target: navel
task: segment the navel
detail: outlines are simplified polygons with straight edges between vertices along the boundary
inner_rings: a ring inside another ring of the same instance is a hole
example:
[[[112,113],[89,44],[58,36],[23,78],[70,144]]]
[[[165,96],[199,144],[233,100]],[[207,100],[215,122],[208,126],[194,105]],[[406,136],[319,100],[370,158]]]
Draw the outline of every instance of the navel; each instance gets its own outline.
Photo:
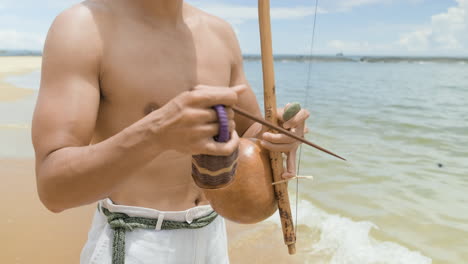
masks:
[[[145,116],[158,109],[159,107],[156,103],[152,102],[150,103],[149,103],[145,106],[144,110],[144,114]]]

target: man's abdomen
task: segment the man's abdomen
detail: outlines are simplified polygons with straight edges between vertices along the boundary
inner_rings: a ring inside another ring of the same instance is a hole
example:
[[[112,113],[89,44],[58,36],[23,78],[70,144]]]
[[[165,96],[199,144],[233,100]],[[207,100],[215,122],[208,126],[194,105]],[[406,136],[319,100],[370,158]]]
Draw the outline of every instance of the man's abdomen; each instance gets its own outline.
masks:
[[[167,151],[151,162],[146,167],[140,169],[125,182],[122,185],[119,189],[110,195],[112,201],[117,204],[143,207],[166,211],[176,211],[185,210],[200,205],[208,204],[208,203],[202,192],[193,181],[191,175],[191,157],[174,151]]]

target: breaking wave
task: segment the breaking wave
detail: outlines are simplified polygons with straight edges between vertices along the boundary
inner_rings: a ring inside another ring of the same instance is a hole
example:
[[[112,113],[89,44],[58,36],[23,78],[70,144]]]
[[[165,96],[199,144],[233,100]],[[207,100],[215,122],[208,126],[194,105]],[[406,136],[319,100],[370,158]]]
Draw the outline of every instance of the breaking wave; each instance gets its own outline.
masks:
[[[354,221],[348,218],[328,213],[318,208],[308,201],[302,200],[299,206],[298,224],[303,225],[307,225],[307,230],[318,230],[318,232],[309,232],[309,236],[320,234],[318,239],[310,245],[310,258],[316,260],[318,256],[324,263],[331,264],[428,264],[433,263],[431,259],[416,251],[412,251],[396,242],[382,241],[377,240],[370,235],[370,232],[373,228],[378,229],[376,225],[370,222],[364,221]],[[267,221],[273,221],[279,225],[279,219],[276,213]]]

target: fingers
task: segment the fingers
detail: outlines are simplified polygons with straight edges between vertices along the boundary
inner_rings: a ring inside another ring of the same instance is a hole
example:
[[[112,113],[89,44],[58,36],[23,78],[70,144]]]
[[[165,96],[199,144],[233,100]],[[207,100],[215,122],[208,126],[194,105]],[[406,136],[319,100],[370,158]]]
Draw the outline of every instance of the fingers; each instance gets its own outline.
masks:
[[[239,85],[232,87],[213,86],[203,85],[197,85],[190,93],[189,101],[191,99],[191,103],[199,105],[203,107],[211,107],[215,105],[220,105],[231,106],[237,103],[238,96],[248,89],[246,85]]]
[[[282,179],[288,179],[292,178],[296,176],[296,161],[297,149],[299,145],[299,142],[287,136],[278,134],[268,133],[264,133],[263,136],[262,146],[271,151],[278,151],[282,152],[287,153],[286,168],[282,175]],[[308,133],[308,129],[305,124],[310,115],[309,111],[302,109],[293,116],[285,123],[283,119],[284,113],[284,109],[286,109],[292,104],[287,104],[285,108],[277,109],[279,121],[280,120],[284,122],[282,125],[285,129],[288,129],[295,134],[302,137],[304,134]],[[293,113],[288,115],[288,119],[292,114],[295,114]]]
[[[224,105],[226,106],[225,110],[229,121],[229,131],[232,132],[235,128],[235,124],[232,120],[234,119],[234,112],[230,106],[236,104],[238,96],[248,89],[247,85],[242,84],[237,86],[229,87],[212,86],[204,85],[199,85],[194,88],[186,97],[187,103],[195,108],[210,108],[207,114],[200,119],[193,118],[202,122],[217,123],[218,121],[218,117],[216,111],[210,109],[215,105]]]
[[[267,132],[262,134],[262,139],[275,144],[290,144],[296,142],[297,140],[290,137],[286,135],[279,133],[273,133]]]
[[[237,85],[230,88],[234,91],[235,91],[238,96],[245,92],[248,88],[248,86],[244,84],[239,84],[241,85]]]
[[[206,109],[201,110],[197,109],[190,109],[191,113],[188,118],[194,121],[194,123],[204,122],[205,123],[219,123],[217,111],[212,108],[208,108],[205,110]],[[228,121],[232,121],[234,118],[235,113],[234,112],[231,108],[227,108],[225,109],[227,116]]]
[[[206,124],[198,125],[194,130],[196,134],[197,135],[191,135],[195,138],[201,139],[204,138],[211,138],[217,136],[219,133],[220,125],[217,123],[208,123],[210,124]],[[231,134],[234,130],[235,132],[236,125],[235,123],[232,119],[228,124],[228,130]]]
[[[266,132],[262,134],[262,143],[261,141],[262,146],[266,148],[271,151],[291,152],[296,147],[301,143],[299,141],[293,138],[283,134]],[[305,130],[302,123],[298,128],[294,128],[290,130],[293,133],[300,136],[303,136],[302,132]]]
[[[300,126],[298,125],[304,124],[307,118],[309,118],[310,114],[309,111],[305,110],[306,109],[301,109],[298,113],[289,120],[285,122],[284,121],[283,127],[286,129],[294,128]]]
[[[230,120],[229,123],[229,132],[231,132],[231,133],[235,130],[236,126],[236,124],[234,120]]]
[[[187,114],[187,119],[188,119],[194,123],[216,123],[218,122],[218,118],[217,113],[215,110],[210,108],[204,109],[191,108],[191,109],[187,111],[191,111]]]
[[[225,109],[228,119],[234,119],[235,114],[232,108],[230,107],[225,107]]]
[[[211,123],[213,124],[206,124],[198,126],[195,130],[194,128],[194,133],[196,133],[196,135],[192,135],[196,140],[205,139],[210,139],[219,134],[219,125],[215,123]]]
[[[297,147],[292,151],[287,154],[287,156],[286,169],[282,175],[283,180],[284,179],[288,179],[296,176],[296,163]]]
[[[284,118],[283,120],[285,110],[291,105],[291,103],[287,103],[284,108],[278,108],[277,111],[277,119],[282,123],[284,122]]]
[[[203,90],[197,90],[190,92],[190,97],[187,99],[189,100],[188,104],[205,108],[209,108],[215,105],[222,105],[231,106],[236,104],[238,98],[236,93],[231,90],[227,89],[205,89]]]
[[[219,156],[228,156],[231,154],[238,148],[240,140],[238,135],[235,130],[231,134],[231,138],[228,142],[224,143],[217,142],[212,139],[208,139],[200,141],[201,145],[199,147],[200,151],[201,152],[197,154],[203,154]]]
[[[236,93],[239,95],[246,91],[248,87],[247,86],[246,84],[242,84],[230,87],[222,86],[217,86],[205,85],[201,84],[196,86],[191,90],[195,91],[195,90],[214,89],[220,89],[218,88],[225,89],[231,89]]]
[[[285,153],[290,151],[297,147],[299,143],[296,142],[288,144],[276,144],[263,140],[259,142],[262,146],[263,147],[270,151],[279,152],[285,152]]]

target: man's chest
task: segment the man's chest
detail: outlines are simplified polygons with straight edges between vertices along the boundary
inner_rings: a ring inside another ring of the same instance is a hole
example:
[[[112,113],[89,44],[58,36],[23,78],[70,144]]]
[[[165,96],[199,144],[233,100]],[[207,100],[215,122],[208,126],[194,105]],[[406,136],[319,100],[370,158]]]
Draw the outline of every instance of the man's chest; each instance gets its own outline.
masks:
[[[187,91],[200,84],[219,86],[229,86],[231,75],[231,51],[216,38],[202,37],[180,38],[169,37],[149,38],[139,35],[127,36],[134,40],[123,40],[107,49],[103,57],[101,84],[101,91],[105,99],[116,102],[127,101],[140,102],[144,104],[151,102],[160,107],[182,92]]]

